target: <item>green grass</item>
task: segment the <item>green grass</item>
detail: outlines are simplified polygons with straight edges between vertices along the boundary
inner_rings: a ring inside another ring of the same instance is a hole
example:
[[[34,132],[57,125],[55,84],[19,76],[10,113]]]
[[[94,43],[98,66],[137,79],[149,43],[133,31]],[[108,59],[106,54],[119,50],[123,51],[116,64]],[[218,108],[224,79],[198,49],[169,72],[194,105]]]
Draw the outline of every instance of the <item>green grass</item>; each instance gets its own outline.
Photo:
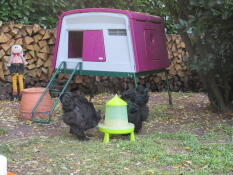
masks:
[[[230,175],[233,171],[233,126],[230,126],[228,122],[215,117],[212,123],[209,119],[214,115],[208,111],[198,111],[186,110],[185,101],[192,101],[191,97],[195,95],[191,93],[174,93],[174,99],[177,103],[171,108],[161,103],[153,103],[150,109],[150,117],[145,128],[149,130],[142,132],[146,135],[136,135],[136,142],[130,142],[128,138],[119,136],[111,138],[110,143],[106,144],[101,143],[103,138],[98,136],[92,137],[90,141],[86,142],[81,142],[74,137],[67,133],[56,137],[38,137],[31,139],[27,138],[19,141],[10,140],[4,143],[0,142],[0,153],[8,157],[8,169],[16,174],[35,175],[90,175],[155,175],[159,174],[176,175]],[[100,95],[94,102],[96,109],[104,112],[105,108],[105,102],[109,99],[107,95],[106,96]],[[57,108],[58,115],[61,115],[61,108]],[[163,93],[162,96],[166,96],[167,100],[167,93]],[[4,130],[4,133],[8,132]]]
[[[151,111],[150,114],[151,117],[154,118],[165,120],[167,120],[169,117],[167,114],[168,111],[167,106],[163,105],[156,105],[154,106],[153,106]]]
[[[1,128],[0,129],[0,136],[8,133],[7,132],[5,129]]]
[[[28,174],[56,174],[93,174],[108,175],[117,174],[138,175],[161,174],[198,174],[202,175],[209,174],[227,174],[232,171],[233,163],[233,142],[227,142],[222,144],[216,143],[207,144],[202,142],[206,137],[200,138],[193,134],[188,132],[179,132],[175,133],[159,133],[142,136],[136,136],[136,142],[131,142],[126,138],[117,137],[111,140],[109,144],[103,144],[99,138],[94,138],[87,142],[81,142],[70,136],[63,136],[51,138],[35,138],[24,143],[14,144],[2,144],[0,147],[0,154],[6,155],[9,159],[9,165],[14,165],[20,162],[21,168],[27,169]],[[30,164],[30,170],[26,167]],[[214,136],[212,141],[216,141]],[[211,141],[211,137],[207,138]]]

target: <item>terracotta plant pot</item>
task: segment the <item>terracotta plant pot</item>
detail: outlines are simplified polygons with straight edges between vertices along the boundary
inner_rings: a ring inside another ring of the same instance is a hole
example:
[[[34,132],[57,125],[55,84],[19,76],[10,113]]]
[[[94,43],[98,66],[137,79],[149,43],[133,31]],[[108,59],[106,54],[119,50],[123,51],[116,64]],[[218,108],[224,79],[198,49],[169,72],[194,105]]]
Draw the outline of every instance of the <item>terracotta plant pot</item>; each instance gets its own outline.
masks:
[[[22,91],[22,98],[20,104],[20,118],[23,120],[31,120],[32,116],[32,111],[34,107],[38,101],[40,97],[45,89],[46,88],[27,88]],[[49,116],[48,112],[50,111],[53,105],[53,102],[51,98],[49,93],[47,92],[45,95],[37,108],[35,115],[35,119],[42,118],[48,118]],[[54,113],[53,116],[54,118]]]
[[[14,173],[10,172],[8,172],[7,175],[16,175]]]

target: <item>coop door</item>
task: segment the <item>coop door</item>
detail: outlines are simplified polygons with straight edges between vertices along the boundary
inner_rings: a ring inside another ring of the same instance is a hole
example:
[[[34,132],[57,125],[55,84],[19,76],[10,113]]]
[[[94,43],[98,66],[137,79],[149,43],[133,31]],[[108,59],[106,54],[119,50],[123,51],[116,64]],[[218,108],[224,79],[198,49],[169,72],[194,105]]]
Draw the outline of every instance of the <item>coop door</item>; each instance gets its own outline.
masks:
[[[81,31],[69,31],[68,34],[68,58],[82,58],[83,41],[83,32]]]
[[[156,30],[152,29],[148,29],[144,30],[144,37],[145,41],[146,55],[147,59],[150,59],[155,60],[159,59],[159,55],[157,54],[159,54],[158,39],[156,34]]]
[[[104,31],[98,30],[89,30],[83,32],[83,61],[98,62],[104,62],[106,61],[104,45],[103,32]]]

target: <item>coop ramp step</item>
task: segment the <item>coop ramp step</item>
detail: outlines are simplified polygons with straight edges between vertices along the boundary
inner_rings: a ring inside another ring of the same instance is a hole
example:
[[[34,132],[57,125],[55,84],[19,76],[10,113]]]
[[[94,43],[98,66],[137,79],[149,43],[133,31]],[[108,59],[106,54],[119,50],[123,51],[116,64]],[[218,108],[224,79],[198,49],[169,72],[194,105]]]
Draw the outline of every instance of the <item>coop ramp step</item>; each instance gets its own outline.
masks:
[[[45,112],[49,115],[48,116],[45,120],[45,118],[35,117],[37,115],[41,113],[43,116],[44,112],[38,112],[37,109],[40,104],[41,104],[42,100],[46,93],[50,91],[50,88],[54,86],[54,82],[55,84],[57,79],[56,77],[61,73],[65,74],[64,73],[68,72],[67,69],[67,64],[65,61],[61,62],[61,63],[53,74],[49,82],[44,91],[38,100],[32,111],[32,113],[31,120],[36,123],[49,124],[52,120],[53,113],[60,100],[60,98],[65,91],[77,71],[81,71],[82,67],[82,63],[80,62],[76,64],[75,68],[74,68],[69,76],[69,77],[60,91],[56,91],[58,92],[58,96],[54,101],[53,105],[49,112]]]

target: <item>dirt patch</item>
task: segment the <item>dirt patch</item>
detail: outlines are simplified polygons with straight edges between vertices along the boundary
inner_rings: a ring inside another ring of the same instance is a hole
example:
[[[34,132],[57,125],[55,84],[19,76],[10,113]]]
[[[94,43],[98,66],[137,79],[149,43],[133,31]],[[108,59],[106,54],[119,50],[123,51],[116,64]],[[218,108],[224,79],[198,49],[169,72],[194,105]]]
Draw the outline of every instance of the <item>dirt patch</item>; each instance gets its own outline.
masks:
[[[30,121],[24,121],[20,120],[19,116],[19,102],[15,101],[16,102],[8,101],[1,101],[0,104],[0,128],[4,129],[7,133],[1,136],[0,137],[1,143],[3,143],[11,141],[20,141],[27,140],[33,137],[38,136],[55,136],[60,134],[65,131],[66,127],[61,121],[62,120],[57,120],[53,122],[50,124],[40,124],[34,123]],[[61,114],[57,113],[57,118],[61,118],[60,117]]]
[[[154,133],[159,132],[193,131],[195,133],[200,136],[202,136],[207,132],[218,129],[218,125],[232,125],[233,122],[232,118],[227,118],[222,114],[218,114],[214,113],[209,110],[209,104],[207,96],[203,94],[199,93],[173,93],[173,106],[168,106],[168,98],[166,93],[151,93],[149,102],[150,112],[149,120],[143,124],[143,128],[140,134]],[[38,136],[42,136],[49,137],[54,136],[61,135],[68,132],[68,128],[61,120],[62,111],[60,106],[57,107],[56,112],[56,120],[50,124],[41,124],[33,123],[29,121],[21,121],[19,118],[19,102],[1,101],[0,104],[0,128],[4,129],[7,133],[0,136],[1,143],[12,142],[10,141],[26,140],[33,137]],[[94,104],[99,106],[100,104],[104,109],[104,105],[111,95],[107,94],[97,95],[93,100]],[[224,131],[218,131],[221,132],[226,132]]]

